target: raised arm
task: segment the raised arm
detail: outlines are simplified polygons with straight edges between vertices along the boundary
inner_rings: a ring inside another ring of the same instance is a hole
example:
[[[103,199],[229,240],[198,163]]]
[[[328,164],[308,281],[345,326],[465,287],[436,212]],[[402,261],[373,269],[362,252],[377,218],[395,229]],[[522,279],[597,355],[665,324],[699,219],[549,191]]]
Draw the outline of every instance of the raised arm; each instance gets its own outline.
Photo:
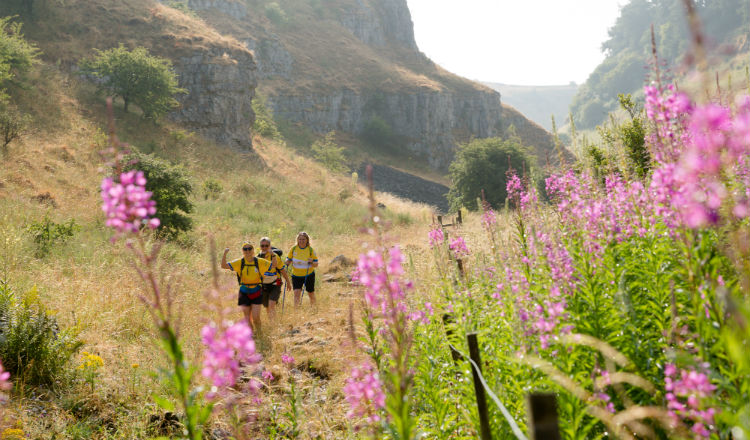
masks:
[[[226,258],[228,253],[230,249],[227,246],[227,249],[226,247],[222,256],[221,264],[221,268],[226,269],[231,269],[231,266],[227,263],[227,259]]]

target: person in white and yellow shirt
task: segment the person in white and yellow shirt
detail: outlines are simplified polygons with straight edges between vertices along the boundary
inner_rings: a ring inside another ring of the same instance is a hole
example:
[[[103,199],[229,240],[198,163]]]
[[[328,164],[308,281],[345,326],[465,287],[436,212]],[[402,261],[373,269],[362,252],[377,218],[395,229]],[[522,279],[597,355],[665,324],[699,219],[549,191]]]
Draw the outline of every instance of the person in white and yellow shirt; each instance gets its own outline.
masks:
[[[291,282],[284,263],[281,257],[276,254],[272,249],[271,242],[269,237],[264,237],[259,240],[260,250],[259,257],[269,260],[272,263],[269,271],[263,274],[262,289],[262,304],[266,309],[268,314],[269,320],[275,321],[275,308],[281,295],[281,276],[286,280],[285,288],[287,291],[291,289]]]
[[[261,325],[260,313],[262,306],[262,275],[269,271],[271,264],[269,260],[255,257],[253,244],[245,242],[242,247],[243,257],[239,259],[227,262],[227,255],[230,249],[225,248],[221,263],[222,269],[228,269],[236,273],[238,277],[239,286],[238,303],[250,327],[256,332],[260,331]]]
[[[311,246],[309,235],[305,232],[300,232],[297,237],[297,244],[291,248],[288,254],[286,262],[288,266],[292,268],[292,283],[294,291],[294,300],[295,306],[301,305],[302,286],[304,286],[309,295],[311,305],[315,305],[315,274],[314,270],[318,265],[318,258]]]

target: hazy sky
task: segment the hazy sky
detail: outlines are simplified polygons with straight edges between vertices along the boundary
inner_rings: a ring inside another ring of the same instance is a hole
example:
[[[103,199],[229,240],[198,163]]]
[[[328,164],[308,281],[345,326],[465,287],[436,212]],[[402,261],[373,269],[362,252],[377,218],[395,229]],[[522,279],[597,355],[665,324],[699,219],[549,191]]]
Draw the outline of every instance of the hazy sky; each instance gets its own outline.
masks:
[[[414,24],[416,41],[421,51],[447,70],[471,79],[509,84],[534,85],[568,84],[571,80],[581,84],[604,58],[600,50],[601,43],[607,38],[607,31],[614,23],[618,15],[618,4],[625,4],[628,0],[407,0]]]

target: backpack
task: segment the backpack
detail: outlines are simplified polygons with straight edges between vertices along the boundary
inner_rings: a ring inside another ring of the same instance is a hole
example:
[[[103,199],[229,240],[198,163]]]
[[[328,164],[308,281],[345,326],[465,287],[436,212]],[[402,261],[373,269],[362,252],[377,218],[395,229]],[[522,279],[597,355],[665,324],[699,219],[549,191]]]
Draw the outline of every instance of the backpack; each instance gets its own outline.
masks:
[[[282,257],[283,256],[283,252],[281,249],[271,246],[272,253],[273,251],[278,257]]]
[[[244,270],[245,265],[246,266],[245,260],[244,256],[241,261],[241,267],[239,273],[237,274],[238,284],[242,286],[241,279],[241,275]],[[253,265],[257,268],[259,267],[258,265],[258,261],[257,257],[253,257],[254,263]]]

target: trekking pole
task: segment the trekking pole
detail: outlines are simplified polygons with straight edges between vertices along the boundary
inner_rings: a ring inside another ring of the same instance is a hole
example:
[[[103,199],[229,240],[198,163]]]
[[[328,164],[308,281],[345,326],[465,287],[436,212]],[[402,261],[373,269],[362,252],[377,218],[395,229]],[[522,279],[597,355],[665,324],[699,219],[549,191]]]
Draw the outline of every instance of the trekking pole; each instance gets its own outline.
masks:
[[[285,278],[284,282],[284,286],[282,294],[282,313],[281,311],[282,317],[284,312],[285,298],[285,293],[287,289],[287,283]],[[287,266],[285,263],[283,270],[286,271]]]
[[[311,264],[308,260],[308,265],[307,267],[306,274],[303,281],[301,296],[301,303],[304,296],[304,295],[306,288],[306,281],[308,277],[309,273],[309,270],[311,266]]]

